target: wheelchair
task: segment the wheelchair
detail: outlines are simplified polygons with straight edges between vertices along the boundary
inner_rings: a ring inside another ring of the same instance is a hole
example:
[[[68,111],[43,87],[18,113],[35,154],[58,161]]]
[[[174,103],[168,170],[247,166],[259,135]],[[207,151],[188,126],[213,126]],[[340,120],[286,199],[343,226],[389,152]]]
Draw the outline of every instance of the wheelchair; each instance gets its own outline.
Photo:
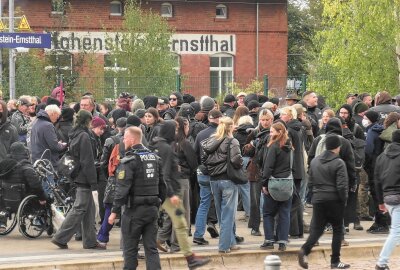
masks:
[[[50,201],[46,202],[44,205],[40,204],[38,197],[35,195],[31,195],[24,197],[24,188],[19,185],[15,185],[16,192],[20,192],[21,196],[19,197],[24,199],[20,203],[16,199],[12,200],[3,194],[3,204],[5,207],[5,211],[0,211],[0,217],[6,224],[6,229],[0,232],[0,236],[4,236],[12,232],[17,225],[20,233],[26,238],[33,239],[41,236],[45,230],[50,237],[54,232],[52,221],[53,213],[51,208],[51,204],[54,204],[56,211],[61,212],[65,217],[73,205],[75,191],[64,177],[60,179],[49,160],[45,159],[40,159],[35,162],[33,166],[36,172],[39,174],[41,181],[45,181],[50,189],[52,195]],[[55,182],[48,180],[50,175],[56,180]]]

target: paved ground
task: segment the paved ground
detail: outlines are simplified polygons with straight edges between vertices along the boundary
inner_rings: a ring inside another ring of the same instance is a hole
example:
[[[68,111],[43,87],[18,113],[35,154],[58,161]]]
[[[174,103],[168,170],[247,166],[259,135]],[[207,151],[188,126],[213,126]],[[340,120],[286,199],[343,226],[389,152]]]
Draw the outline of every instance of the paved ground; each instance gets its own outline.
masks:
[[[12,234],[5,237],[0,238],[0,266],[7,264],[18,263],[51,262],[66,260],[83,259],[88,260],[101,258],[103,259],[121,257],[121,252],[119,248],[119,240],[120,236],[119,227],[111,232],[111,239],[107,251],[94,251],[82,249],[82,243],[72,239],[67,250],[60,250],[50,243],[50,238],[47,236],[43,236],[32,241],[21,236],[16,228]],[[356,231],[351,229],[346,238],[350,243],[350,249],[352,245],[357,246],[374,243],[382,245],[387,235],[374,235],[368,234],[364,231]],[[260,251],[259,246],[263,241],[263,236],[259,237],[251,236],[246,222],[237,220],[237,231],[238,235],[245,237],[245,241],[241,246],[242,251]],[[242,260],[242,264],[225,266],[224,265],[207,267],[201,269],[248,269],[251,266],[260,266],[255,269],[263,269],[263,261],[249,262]],[[351,257],[352,269],[374,269],[375,258],[370,257],[361,258],[358,260]],[[193,250],[197,253],[213,253],[217,254],[218,246],[218,239],[211,239],[207,233],[206,239],[210,241],[210,246],[201,246],[193,245]],[[289,250],[297,251],[305,239],[293,239],[289,244]],[[293,258],[283,262],[283,267],[280,269],[297,269],[297,263]],[[328,269],[329,264],[325,262],[323,263],[319,260],[313,265],[311,260],[311,269]],[[322,247],[330,247],[331,234],[325,234],[320,241]],[[361,222],[366,230],[373,222]],[[398,269],[400,269],[400,260],[396,260],[394,265],[398,265]],[[238,218],[243,217],[243,212],[238,212]],[[348,248],[342,251],[344,257]],[[304,218],[308,221],[311,216],[309,215]],[[162,257],[171,255],[163,253]],[[234,259],[234,253],[229,256]],[[306,210],[310,213],[310,208]],[[243,262],[247,267],[244,268]],[[393,266],[392,269],[397,269]],[[173,269],[180,269],[179,267]]]

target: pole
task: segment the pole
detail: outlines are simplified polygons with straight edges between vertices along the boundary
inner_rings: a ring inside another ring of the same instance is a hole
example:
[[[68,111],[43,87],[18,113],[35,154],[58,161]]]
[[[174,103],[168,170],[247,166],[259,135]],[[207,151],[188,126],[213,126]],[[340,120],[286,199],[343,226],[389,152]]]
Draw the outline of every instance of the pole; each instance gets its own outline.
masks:
[[[264,85],[264,95],[268,97],[268,75],[266,74],[264,74],[263,79],[264,83],[263,87]]]
[[[256,13],[256,78],[258,81],[259,73],[259,3],[257,0]]]
[[[15,50],[10,48],[9,53],[9,81],[10,99],[15,99],[16,95],[15,90],[15,59],[14,54],[15,56]],[[9,0],[9,32],[12,33],[14,32],[14,0]]]

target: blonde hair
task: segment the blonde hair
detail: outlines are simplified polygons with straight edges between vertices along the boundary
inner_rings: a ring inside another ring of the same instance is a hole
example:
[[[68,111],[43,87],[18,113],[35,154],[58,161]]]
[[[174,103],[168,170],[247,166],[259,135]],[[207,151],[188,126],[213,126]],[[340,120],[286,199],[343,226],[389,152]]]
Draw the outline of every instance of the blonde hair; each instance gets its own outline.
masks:
[[[219,119],[219,124],[217,128],[216,133],[213,135],[212,136],[217,140],[221,140],[229,136],[231,131],[232,131],[233,126],[233,122],[232,118],[228,117],[223,117]]]
[[[285,107],[281,109],[281,112],[283,112],[290,116],[292,120],[293,119],[297,119],[297,112],[295,108],[291,106],[287,106],[289,107]]]
[[[137,127],[136,127],[132,126],[134,127],[129,127],[125,129],[125,133],[127,133],[131,136],[136,138],[140,142],[142,142],[142,138],[143,134],[141,129]]]

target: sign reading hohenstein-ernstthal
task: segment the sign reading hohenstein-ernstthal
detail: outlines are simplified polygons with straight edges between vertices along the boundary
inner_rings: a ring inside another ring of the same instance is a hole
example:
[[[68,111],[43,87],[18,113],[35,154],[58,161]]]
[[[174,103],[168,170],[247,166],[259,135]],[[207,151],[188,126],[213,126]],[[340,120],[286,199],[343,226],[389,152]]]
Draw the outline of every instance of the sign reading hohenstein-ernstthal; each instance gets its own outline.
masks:
[[[81,51],[100,53],[108,53],[116,46],[122,50],[127,46],[128,42],[121,33],[97,32],[79,32],[61,31],[61,32],[52,32],[52,49],[61,50],[66,50],[70,52],[83,52]],[[170,50],[178,54],[208,54],[223,53],[236,54],[236,37],[232,34],[174,34],[171,39],[170,44]],[[146,38],[144,34],[142,38]]]

